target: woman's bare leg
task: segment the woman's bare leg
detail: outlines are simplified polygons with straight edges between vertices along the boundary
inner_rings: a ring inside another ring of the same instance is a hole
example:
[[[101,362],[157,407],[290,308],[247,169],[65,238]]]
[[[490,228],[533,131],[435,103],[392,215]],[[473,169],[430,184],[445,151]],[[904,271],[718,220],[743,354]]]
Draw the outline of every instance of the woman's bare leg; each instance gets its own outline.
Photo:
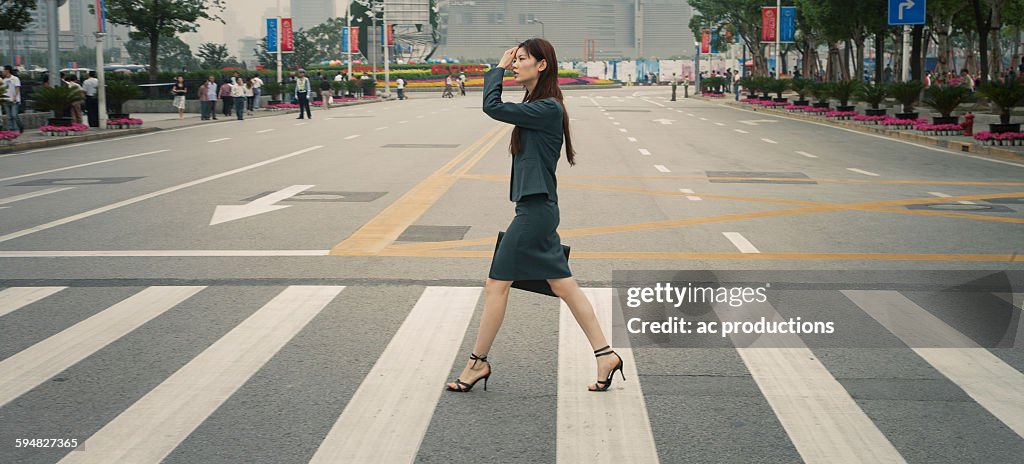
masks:
[[[485,284],[485,305],[473,350],[473,353],[479,356],[486,356],[490,349],[503,321],[507,306],[509,290],[513,281],[501,281],[488,278]],[[478,361],[468,360],[466,366],[458,377],[461,381],[472,384],[474,380],[489,373],[490,368],[487,364]],[[449,383],[453,388],[457,388],[456,384]]]
[[[609,345],[601,328],[592,305],[577,283],[574,277],[559,279],[547,279],[555,294],[563,300],[569,308],[575,319],[582,329],[591,345],[593,350]],[[615,355],[596,357],[598,370],[597,378],[603,380],[607,378],[609,372],[618,365],[619,361]],[[598,386],[592,383],[589,389],[594,389]]]

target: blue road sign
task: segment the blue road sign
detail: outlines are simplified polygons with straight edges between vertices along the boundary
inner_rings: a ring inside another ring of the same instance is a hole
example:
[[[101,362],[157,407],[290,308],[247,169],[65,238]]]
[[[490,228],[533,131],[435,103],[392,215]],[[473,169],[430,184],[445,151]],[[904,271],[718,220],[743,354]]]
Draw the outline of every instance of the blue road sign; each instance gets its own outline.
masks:
[[[780,31],[780,42],[785,43],[790,43],[795,42],[795,38],[796,24],[795,20],[796,14],[796,7],[782,7],[779,23]]]
[[[266,20],[267,24],[266,51],[272,53],[276,53],[278,44],[277,18],[269,18]]]
[[[888,25],[913,25],[924,24],[926,21],[926,0],[888,0]]]

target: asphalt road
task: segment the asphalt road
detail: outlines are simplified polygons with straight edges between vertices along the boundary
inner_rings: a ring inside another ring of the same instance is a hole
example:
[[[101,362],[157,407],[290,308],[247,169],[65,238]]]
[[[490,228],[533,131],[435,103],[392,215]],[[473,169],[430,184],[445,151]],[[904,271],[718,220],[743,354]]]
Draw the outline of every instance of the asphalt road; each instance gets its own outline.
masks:
[[[513,290],[502,331],[489,354],[494,372],[488,387],[463,395],[442,392],[443,382],[456,377],[471,349],[483,304],[482,287],[495,237],[515,215],[508,194],[510,129],[483,114],[478,94],[449,100],[415,93],[409,100],[317,111],[310,121],[287,115],[200,125],[136,136],[0,156],[0,463],[574,462],[759,463],[821,462],[1011,463],[1024,453],[1024,326],[1021,315],[1024,292],[1024,165],[951,152],[823,125],[739,110],[710,101],[670,100],[667,87],[566,92],[578,165],[559,164],[560,236],[573,249],[570,264],[627,366],[608,393],[585,392],[595,373],[591,349],[559,300]],[[749,316],[834,323],[835,332],[748,336],[626,334],[634,316],[652,322],[667,315],[723,322]],[[769,298],[739,310],[721,302],[635,310],[624,304],[626,289],[669,281],[768,286]],[[23,442],[18,439],[77,439],[78,450],[64,442]]]

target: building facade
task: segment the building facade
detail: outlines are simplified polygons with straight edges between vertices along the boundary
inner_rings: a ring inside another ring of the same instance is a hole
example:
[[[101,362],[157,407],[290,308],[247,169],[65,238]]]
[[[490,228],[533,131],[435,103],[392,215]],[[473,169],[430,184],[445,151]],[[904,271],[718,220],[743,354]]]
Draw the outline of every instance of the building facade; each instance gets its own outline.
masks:
[[[554,44],[560,60],[578,60],[584,58],[587,50],[591,50],[594,59],[693,57],[694,37],[688,26],[692,11],[686,0],[554,0],[543,2],[532,0],[451,0],[439,2],[441,39],[435,58],[447,57],[458,59],[495,59],[505,50],[528,38],[542,36]]]
[[[291,16],[293,20],[293,28],[296,30],[303,29],[308,30],[336,16],[336,4],[335,0],[291,0]]]

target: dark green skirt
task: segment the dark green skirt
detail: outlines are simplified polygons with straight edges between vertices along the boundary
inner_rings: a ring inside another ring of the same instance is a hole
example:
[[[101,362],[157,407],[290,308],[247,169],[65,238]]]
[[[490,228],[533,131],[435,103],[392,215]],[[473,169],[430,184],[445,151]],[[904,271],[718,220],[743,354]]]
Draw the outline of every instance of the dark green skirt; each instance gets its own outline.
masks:
[[[508,228],[493,256],[489,274],[490,279],[508,281],[564,278],[572,276],[556,229],[559,224],[559,212],[557,203],[549,199],[546,194],[536,194],[523,197],[516,204],[516,215]]]

